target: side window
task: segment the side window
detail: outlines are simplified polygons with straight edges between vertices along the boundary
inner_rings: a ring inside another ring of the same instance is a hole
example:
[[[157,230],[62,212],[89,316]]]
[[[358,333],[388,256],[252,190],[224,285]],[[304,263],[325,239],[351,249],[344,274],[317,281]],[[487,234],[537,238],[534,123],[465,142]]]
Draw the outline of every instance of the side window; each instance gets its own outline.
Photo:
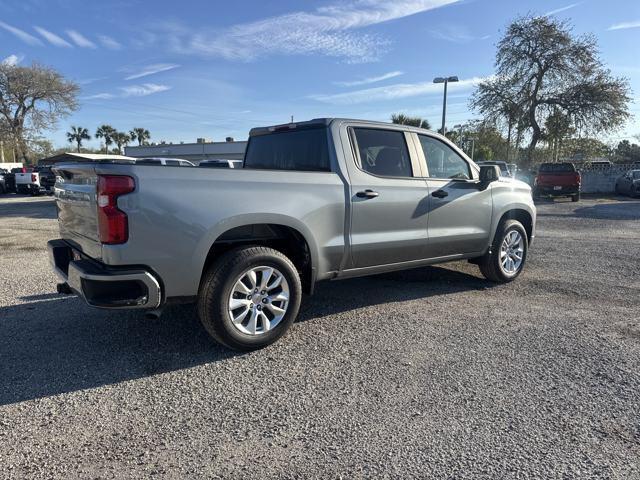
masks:
[[[433,178],[468,179],[472,178],[469,164],[458,154],[446,144],[434,138],[422,135],[419,135],[420,142],[423,150],[427,165],[428,171],[428,177]]]
[[[176,160],[165,160],[165,165],[170,166],[181,166],[181,162]]]
[[[413,175],[409,154],[404,135],[402,131],[362,128],[353,128],[361,163],[361,168],[365,171],[374,175],[392,177],[412,177]]]

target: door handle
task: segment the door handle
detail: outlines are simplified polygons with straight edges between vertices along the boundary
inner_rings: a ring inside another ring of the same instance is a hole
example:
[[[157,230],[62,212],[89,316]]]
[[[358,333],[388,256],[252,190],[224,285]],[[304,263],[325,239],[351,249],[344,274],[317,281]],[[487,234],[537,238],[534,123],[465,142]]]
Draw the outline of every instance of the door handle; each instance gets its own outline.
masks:
[[[435,191],[430,194],[434,197],[440,198],[444,198],[448,196],[448,192],[447,192],[444,190],[440,189]]]
[[[357,192],[356,195],[359,198],[374,198],[379,196],[379,193],[375,191],[370,189],[365,189],[367,190]]]

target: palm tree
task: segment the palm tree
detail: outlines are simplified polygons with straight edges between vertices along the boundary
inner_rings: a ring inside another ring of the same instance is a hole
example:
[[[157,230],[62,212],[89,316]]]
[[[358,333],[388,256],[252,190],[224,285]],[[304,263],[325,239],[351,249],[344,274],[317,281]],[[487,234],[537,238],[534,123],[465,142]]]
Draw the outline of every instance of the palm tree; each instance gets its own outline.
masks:
[[[108,153],[109,149],[109,145],[113,143],[113,134],[117,133],[114,128],[106,124],[99,127],[96,131],[95,138],[104,138],[105,148],[105,153]]]
[[[117,132],[116,130],[116,132],[112,134],[112,138],[113,142],[117,145],[119,154],[123,155],[122,154],[122,147],[127,145],[131,140],[130,136],[127,133],[123,132]]]
[[[139,127],[135,127],[130,131],[129,135],[132,141],[137,140],[139,146],[146,144],[150,138],[150,134],[149,130]]]
[[[401,113],[399,114],[392,114],[391,119],[392,123],[397,124],[407,125],[416,127],[430,130],[431,126],[428,120],[417,117],[411,117]]]
[[[70,143],[77,143],[77,152],[80,152],[81,145],[83,140],[87,140],[91,139],[87,129],[83,127],[79,127],[71,126],[71,131],[66,133],[67,138]]]

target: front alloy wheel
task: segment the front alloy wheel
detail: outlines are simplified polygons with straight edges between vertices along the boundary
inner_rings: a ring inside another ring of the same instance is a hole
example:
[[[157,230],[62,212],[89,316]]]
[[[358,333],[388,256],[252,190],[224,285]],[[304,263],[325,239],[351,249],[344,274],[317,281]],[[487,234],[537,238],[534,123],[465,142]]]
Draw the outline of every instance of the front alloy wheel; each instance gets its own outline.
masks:
[[[483,256],[478,263],[482,274],[486,278],[491,281],[503,283],[513,281],[522,271],[526,261],[528,242],[526,231],[521,223],[514,219],[510,219],[501,223],[498,227],[489,253]]]
[[[522,236],[516,229],[508,231],[502,243],[500,250],[500,265],[503,271],[508,275],[515,275],[519,270],[523,262],[524,250],[524,240]]]

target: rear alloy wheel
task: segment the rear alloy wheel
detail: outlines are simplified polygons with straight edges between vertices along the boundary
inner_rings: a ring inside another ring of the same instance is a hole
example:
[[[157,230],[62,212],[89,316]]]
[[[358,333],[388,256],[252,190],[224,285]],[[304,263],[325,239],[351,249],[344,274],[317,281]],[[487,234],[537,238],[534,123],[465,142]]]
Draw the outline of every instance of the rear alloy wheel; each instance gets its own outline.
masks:
[[[274,342],[284,335],[296,318],[300,306],[302,289],[299,274],[292,262],[283,253],[270,248],[259,246],[250,246],[235,249],[225,253],[210,267],[203,277],[198,298],[198,308],[199,316],[204,326],[211,336],[220,343],[232,349],[244,351],[262,348]]]
[[[284,276],[278,269],[265,265],[251,268],[241,274],[234,286],[228,301],[228,313],[235,328],[243,334],[252,335],[261,335],[277,327],[284,317],[288,309],[290,291],[288,283]]]
[[[484,256],[479,263],[481,273],[489,280],[502,283],[509,282],[515,279],[522,271],[525,265],[528,247],[527,233],[521,223],[516,220],[511,219],[504,222],[497,229],[493,244],[489,253]]]
[[[572,202],[578,202],[580,199],[580,194],[578,193],[579,194],[575,194],[571,196],[571,198]]]

